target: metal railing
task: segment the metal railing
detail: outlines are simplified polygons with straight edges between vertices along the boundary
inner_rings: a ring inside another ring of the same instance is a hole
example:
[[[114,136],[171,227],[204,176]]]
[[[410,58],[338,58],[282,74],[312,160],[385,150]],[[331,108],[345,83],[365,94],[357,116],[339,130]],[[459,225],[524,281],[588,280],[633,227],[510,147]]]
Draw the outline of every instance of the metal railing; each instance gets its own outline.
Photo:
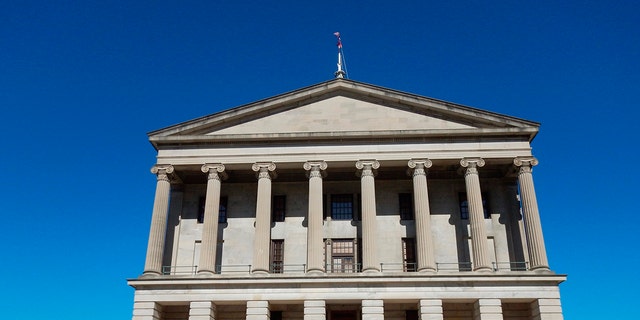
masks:
[[[417,263],[380,263],[380,271],[383,272],[416,272],[417,270]]]
[[[436,265],[436,270],[439,271],[471,271],[472,269],[472,263],[470,262],[437,262]]]
[[[165,275],[195,275],[197,270],[197,266],[163,266],[162,269],[162,274]]]
[[[516,262],[493,262],[493,267],[494,271],[525,271],[529,270],[529,265],[527,261],[520,261]]]
[[[304,274],[307,270],[306,264],[291,264],[273,263],[268,267],[271,274]],[[336,264],[326,264],[326,273],[358,273],[362,272],[362,263],[336,263]],[[525,261],[518,261],[516,262],[492,262],[492,267],[494,271],[507,271],[520,272],[529,270],[529,263]],[[409,273],[417,271],[417,263],[380,263],[380,272],[404,272]],[[251,274],[252,270],[252,265],[246,264],[240,264],[236,265],[216,265],[216,274]],[[197,274],[198,266],[162,266],[162,275],[188,276]],[[436,271],[457,271],[461,272],[473,270],[472,262],[436,262]]]
[[[358,273],[362,271],[362,265],[359,263],[338,263],[334,264],[327,264],[326,267],[326,273]]]
[[[276,263],[272,263],[270,267],[270,273],[274,273],[278,274],[283,273],[291,274],[294,273],[305,273],[306,271],[306,264],[288,264]]]

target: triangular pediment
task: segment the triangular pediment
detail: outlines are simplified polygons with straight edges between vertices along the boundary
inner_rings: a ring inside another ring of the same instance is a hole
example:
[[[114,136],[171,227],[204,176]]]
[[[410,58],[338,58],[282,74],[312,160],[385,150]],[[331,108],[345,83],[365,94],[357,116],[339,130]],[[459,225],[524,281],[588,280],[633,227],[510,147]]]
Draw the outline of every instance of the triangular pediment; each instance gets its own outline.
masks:
[[[334,96],[323,100],[314,102],[289,110],[207,133],[208,135],[227,134],[271,134],[285,132],[293,133],[367,131],[412,130],[463,129],[474,128],[469,125],[416,113],[343,96]]]
[[[150,133],[150,139],[156,148],[161,144],[186,143],[208,143],[242,141],[309,140],[336,139],[360,139],[424,137],[468,137],[483,136],[519,136],[530,141],[537,132],[539,124],[534,122],[434,99],[344,79],[337,79],[196,119]]]

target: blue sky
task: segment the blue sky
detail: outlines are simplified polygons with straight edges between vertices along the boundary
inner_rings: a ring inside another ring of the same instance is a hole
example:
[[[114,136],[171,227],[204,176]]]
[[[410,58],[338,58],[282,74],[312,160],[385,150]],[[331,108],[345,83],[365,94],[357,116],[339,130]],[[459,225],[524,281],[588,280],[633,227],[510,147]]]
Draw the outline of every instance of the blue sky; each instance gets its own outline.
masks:
[[[331,79],[335,70],[335,31],[341,31],[350,79],[361,81],[541,122],[541,130],[533,143],[533,152],[541,162],[533,171],[551,268],[570,277],[560,286],[565,319],[639,319],[640,314],[633,301],[640,282],[635,275],[640,258],[636,234],[638,141],[636,137],[640,83],[640,3],[633,1],[563,1],[510,2],[464,1],[407,1],[397,5],[387,1],[324,1],[320,4],[307,4],[303,1],[279,1],[274,5],[259,1],[111,1],[0,1],[0,79],[1,153],[0,211],[4,226],[0,236],[3,255],[0,265],[1,308],[6,319],[131,319],[133,291],[125,281],[142,273],[156,178],[148,170],[156,162],[146,132]]]

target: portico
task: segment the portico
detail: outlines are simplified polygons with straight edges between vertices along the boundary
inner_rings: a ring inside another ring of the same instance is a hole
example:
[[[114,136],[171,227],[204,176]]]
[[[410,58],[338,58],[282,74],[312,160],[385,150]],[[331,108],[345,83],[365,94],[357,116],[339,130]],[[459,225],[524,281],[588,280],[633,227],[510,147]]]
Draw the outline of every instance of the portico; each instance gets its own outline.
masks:
[[[562,319],[558,286],[566,278],[553,272],[548,263],[531,168],[538,164],[529,144],[538,132],[538,123],[343,79],[337,79],[149,133],[151,142],[158,151],[157,162],[150,171],[157,177],[146,261],[142,276],[128,281],[136,290],[134,320],[183,318],[196,319],[308,319],[457,319],[455,314],[475,319]]]

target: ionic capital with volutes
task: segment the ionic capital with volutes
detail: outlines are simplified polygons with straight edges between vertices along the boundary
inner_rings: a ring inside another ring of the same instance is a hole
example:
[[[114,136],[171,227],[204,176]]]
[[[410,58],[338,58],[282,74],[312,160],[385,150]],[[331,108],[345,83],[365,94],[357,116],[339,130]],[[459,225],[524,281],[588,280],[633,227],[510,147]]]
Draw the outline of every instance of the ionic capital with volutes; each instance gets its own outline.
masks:
[[[160,181],[165,181],[170,182],[169,175],[173,173],[175,168],[171,165],[167,164],[157,164],[152,167],[150,171],[157,176],[157,180]]]
[[[376,175],[374,170],[379,168],[380,166],[379,162],[376,160],[358,160],[355,165],[356,167],[359,171],[357,174],[360,176],[372,176]]]
[[[208,173],[208,180],[214,179],[219,180],[223,179],[221,180],[227,179],[227,175],[225,171],[225,166],[221,163],[206,163],[201,167],[201,171],[204,173]]]
[[[465,176],[469,174],[478,174],[478,172],[477,168],[482,167],[485,165],[485,160],[479,157],[466,157],[462,159],[461,158],[460,163],[462,167],[467,168],[465,171]]]
[[[278,176],[275,172],[276,166],[276,164],[272,162],[257,162],[252,165],[252,170],[256,172],[257,174],[257,178],[260,179],[265,178],[270,179],[274,179]]]
[[[307,177],[309,178],[318,177],[322,178],[326,177],[326,172],[323,170],[326,170],[328,166],[326,162],[324,161],[308,161],[304,163],[303,168],[307,171]]]
[[[426,169],[430,168],[432,165],[432,161],[428,159],[412,159],[408,161],[409,170],[408,168],[407,174],[410,175],[414,176],[419,175],[426,175]]]
[[[534,157],[515,157],[513,161],[514,165],[519,168],[519,174],[526,173],[531,173],[532,171],[532,167],[538,165],[538,160]]]

